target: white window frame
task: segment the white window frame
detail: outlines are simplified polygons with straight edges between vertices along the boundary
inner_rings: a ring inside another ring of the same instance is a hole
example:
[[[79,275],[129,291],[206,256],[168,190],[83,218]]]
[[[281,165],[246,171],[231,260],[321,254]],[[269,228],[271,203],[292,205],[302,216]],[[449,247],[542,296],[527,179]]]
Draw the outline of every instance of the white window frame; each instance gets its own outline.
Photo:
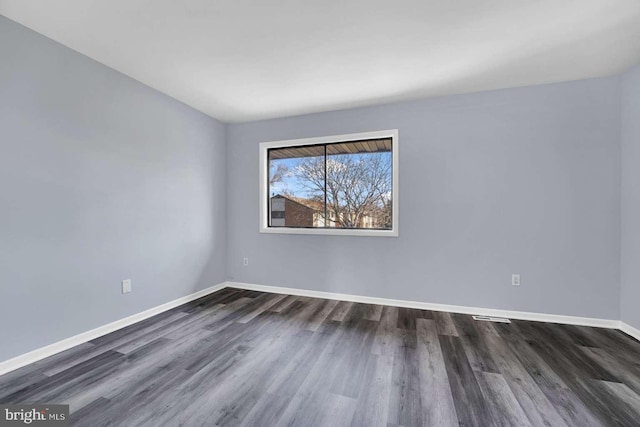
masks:
[[[392,237],[398,237],[399,217],[399,178],[399,142],[397,129],[349,134],[319,137],[267,142],[260,143],[259,167],[260,203],[260,232],[271,234],[295,234],[318,235],[359,236]],[[303,228],[269,227],[268,222],[268,179],[269,169],[267,164],[268,160],[268,149],[319,144],[325,144],[383,138],[392,138],[392,228],[388,230],[379,230],[336,228]]]

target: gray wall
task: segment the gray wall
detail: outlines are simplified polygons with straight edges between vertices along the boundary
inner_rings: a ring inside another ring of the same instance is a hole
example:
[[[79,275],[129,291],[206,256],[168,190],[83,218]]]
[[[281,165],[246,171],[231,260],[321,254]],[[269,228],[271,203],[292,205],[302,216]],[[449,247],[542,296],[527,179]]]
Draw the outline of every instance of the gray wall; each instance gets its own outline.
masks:
[[[209,117],[0,16],[0,326],[3,338],[0,348],[0,361],[225,281],[226,212],[225,127]],[[133,278],[133,293],[120,294],[120,279]]]
[[[622,224],[621,297],[621,316],[622,320],[640,330],[640,66],[637,66],[622,77]]]
[[[439,303],[615,319],[619,319],[620,247],[620,126],[619,77],[607,78],[465,95],[242,124],[228,126],[228,279],[242,282]],[[258,143],[266,141],[378,130],[398,127],[400,140],[400,238],[389,238],[259,234]],[[511,273],[522,274],[522,287],[511,287]],[[250,257],[249,267],[242,267],[243,256]]]

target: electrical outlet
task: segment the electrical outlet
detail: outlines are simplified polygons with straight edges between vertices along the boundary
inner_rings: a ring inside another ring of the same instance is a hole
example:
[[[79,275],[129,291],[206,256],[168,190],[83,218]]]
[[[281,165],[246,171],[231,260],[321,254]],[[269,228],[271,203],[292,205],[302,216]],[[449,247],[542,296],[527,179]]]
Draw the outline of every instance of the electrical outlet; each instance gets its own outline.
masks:
[[[512,286],[520,286],[521,282],[520,275],[518,274],[512,274]]]
[[[249,258],[245,257],[243,259],[243,266],[248,266],[249,264]]]
[[[128,293],[132,291],[132,286],[131,279],[124,279],[126,280],[122,280],[121,284],[122,288],[122,294]]]

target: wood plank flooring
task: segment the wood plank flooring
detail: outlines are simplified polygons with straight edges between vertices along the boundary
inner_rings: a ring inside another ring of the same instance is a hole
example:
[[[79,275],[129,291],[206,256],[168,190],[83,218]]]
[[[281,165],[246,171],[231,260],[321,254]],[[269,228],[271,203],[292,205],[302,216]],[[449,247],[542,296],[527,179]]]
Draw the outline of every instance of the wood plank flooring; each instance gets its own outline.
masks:
[[[405,426],[640,426],[640,342],[616,330],[520,321],[509,324],[477,322],[467,315],[281,295],[228,288],[0,377],[0,403],[70,403],[72,425],[81,426]]]

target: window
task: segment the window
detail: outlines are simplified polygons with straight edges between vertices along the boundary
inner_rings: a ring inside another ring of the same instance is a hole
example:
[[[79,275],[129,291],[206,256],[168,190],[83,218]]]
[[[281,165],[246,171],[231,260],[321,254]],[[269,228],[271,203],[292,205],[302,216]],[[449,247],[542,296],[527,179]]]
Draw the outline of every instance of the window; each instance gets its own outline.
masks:
[[[297,140],[262,143],[260,147],[260,195],[261,199],[260,232],[269,233],[354,235],[369,236],[398,236],[398,134],[397,130],[384,131]]]

